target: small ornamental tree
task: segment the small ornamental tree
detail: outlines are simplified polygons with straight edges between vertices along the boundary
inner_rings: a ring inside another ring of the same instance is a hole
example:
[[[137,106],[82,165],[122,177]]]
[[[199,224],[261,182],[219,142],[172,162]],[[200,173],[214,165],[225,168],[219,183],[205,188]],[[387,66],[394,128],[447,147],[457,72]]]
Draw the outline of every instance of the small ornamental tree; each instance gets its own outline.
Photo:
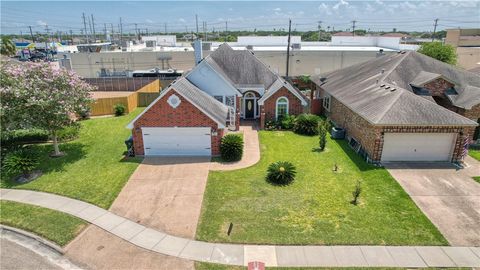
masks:
[[[0,114],[3,128],[8,129],[22,128],[22,127],[43,129],[48,131],[53,141],[54,151],[53,156],[59,156],[62,154],[59,149],[58,142],[58,131],[72,124],[76,114],[83,113],[88,110],[91,100],[89,92],[94,90],[92,86],[81,80],[74,72],[63,69],[54,68],[49,63],[25,63],[19,64],[11,62],[5,64],[0,67],[0,93],[1,103]]]
[[[418,52],[436,59],[443,62],[450,64],[455,65],[457,60],[457,56],[455,48],[453,46],[439,42],[428,42],[430,43],[426,43],[422,44],[418,50]]]

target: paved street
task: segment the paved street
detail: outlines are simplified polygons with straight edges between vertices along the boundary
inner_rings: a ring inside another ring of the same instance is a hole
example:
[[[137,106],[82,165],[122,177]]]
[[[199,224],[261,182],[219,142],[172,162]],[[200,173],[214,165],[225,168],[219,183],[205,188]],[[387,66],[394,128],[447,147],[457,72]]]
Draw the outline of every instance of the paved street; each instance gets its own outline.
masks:
[[[458,246],[480,246],[480,185],[472,179],[472,176],[480,176],[480,163],[472,158],[467,156],[466,161],[469,167],[461,170],[451,164],[443,163],[398,163],[386,164],[387,169],[391,174],[401,185],[427,217],[434,223],[451,245]]]
[[[122,239],[147,250],[184,259],[234,265],[244,265],[248,262],[255,260],[260,260],[265,262],[267,266],[326,266],[331,267],[350,266],[415,267],[448,267],[452,266],[465,267],[480,267],[480,247],[426,247],[406,246],[402,247],[380,246],[275,246],[208,243],[170,235],[160,231],[152,229],[93,205],[57,195],[33,191],[0,189],[1,199],[31,204],[71,214],[85,220]]]

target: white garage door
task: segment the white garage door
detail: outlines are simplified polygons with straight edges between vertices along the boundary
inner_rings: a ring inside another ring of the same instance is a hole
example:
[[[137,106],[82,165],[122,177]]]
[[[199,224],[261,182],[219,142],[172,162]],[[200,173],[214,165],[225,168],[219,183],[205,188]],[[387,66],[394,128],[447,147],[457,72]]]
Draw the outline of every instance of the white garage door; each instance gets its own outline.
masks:
[[[145,156],[211,156],[211,136],[210,127],[179,127],[177,128],[142,128]]]
[[[384,133],[384,143],[381,161],[450,161],[455,143],[456,135],[455,133]]]

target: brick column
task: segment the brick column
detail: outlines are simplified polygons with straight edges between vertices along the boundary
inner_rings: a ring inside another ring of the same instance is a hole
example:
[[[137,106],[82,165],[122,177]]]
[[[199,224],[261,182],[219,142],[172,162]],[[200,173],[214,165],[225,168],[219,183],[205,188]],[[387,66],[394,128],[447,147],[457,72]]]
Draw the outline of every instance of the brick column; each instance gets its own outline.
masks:
[[[265,113],[264,106],[261,105],[260,108],[261,108],[260,121],[260,129],[263,130],[265,126]]]

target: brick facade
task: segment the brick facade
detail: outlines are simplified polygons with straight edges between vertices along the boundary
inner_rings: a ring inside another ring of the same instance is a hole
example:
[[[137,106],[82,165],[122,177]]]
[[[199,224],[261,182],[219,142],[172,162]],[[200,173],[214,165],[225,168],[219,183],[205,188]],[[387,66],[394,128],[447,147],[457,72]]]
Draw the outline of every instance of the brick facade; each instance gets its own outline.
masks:
[[[447,126],[376,126],[370,123],[337,100],[333,97],[331,97],[330,111],[323,110],[324,114],[339,127],[344,128],[348,137],[352,137],[357,140],[373,162],[380,162],[383,148],[384,138],[384,133],[457,133],[457,138],[452,157],[452,162],[461,161],[462,157],[465,138],[472,136],[475,128],[469,127]],[[319,91],[324,91],[320,89]]]
[[[288,90],[284,87],[283,87],[275,93],[264,101],[264,106],[259,106],[260,112],[261,121],[266,121],[275,120],[276,108],[276,102],[278,98],[283,96],[287,98],[289,102],[288,101],[289,106],[288,113],[290,115],[297,115],[303,113],[304,109],[301,103],[301,100]]]
[[[173,89],[154,104],[134,123],[134,127],[132,131],[134,143],[135,155],[144,155],[144,149],[142,132],[141,127],[211,127],[212,131],[216,131],[217,135],[211,137],[211,147],[212,155],[219,155],[220,142],[224,131],[218,127],[217,123],[185,99]],[[180,105],[176,108],[171,107],[167,102],[168,98],[175,93],[179,97],[181,101]]]
[[[425,84],[424,83],[424,88],[428,90],[432,96],[444,97],[445,95],[445,91],[448,89],[453,87],[455,85],[442,78],[439,78],[432,81]]]

